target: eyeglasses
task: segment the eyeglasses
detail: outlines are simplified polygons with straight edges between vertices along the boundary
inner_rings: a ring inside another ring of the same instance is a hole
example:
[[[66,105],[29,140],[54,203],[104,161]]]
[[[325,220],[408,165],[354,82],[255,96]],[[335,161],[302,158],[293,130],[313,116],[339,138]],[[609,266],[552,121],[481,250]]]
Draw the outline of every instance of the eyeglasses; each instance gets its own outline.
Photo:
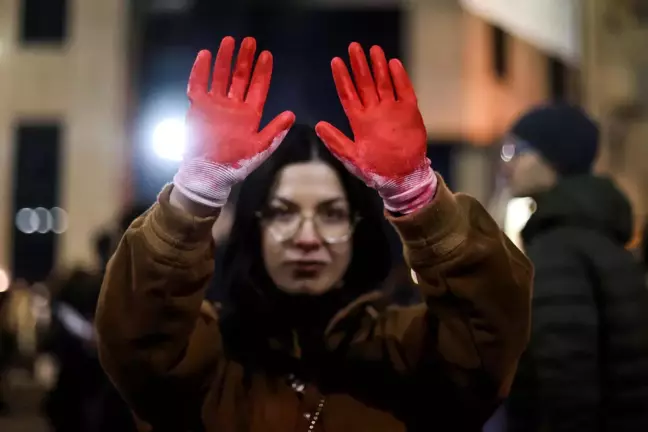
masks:
[[[302,228],[307,220],[311,221],[317,234],[325,243],[332,244],[344,243],[350,239],[357,224],[362,218],[355,216],[349,216],[346,212],[331,210],[320,210],[310,215],[306,215],[299,211],[269,209],[271,210],[256,213],[256,215],[266,226],[271,234],[277,242],[285,242],[293,239]]]
[[[501,159],[505,162],[509,162],[519,155],[531,150],[531,146],[525,141],[518,138],[514,136],[509,136],[505,138],[503,143],[501,147],[500,154]]]

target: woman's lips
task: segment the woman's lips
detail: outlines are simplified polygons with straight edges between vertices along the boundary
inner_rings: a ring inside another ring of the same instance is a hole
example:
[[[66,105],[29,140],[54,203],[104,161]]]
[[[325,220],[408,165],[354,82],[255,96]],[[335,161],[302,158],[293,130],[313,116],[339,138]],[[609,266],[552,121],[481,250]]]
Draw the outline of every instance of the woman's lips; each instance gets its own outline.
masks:
[[[292,267],[294,277],[300,279],[305,279],[317,277],[327,264],[321,261],[293,261],[288,264]]]
[[[306,271],[318,271],[322,269],[326,264],[326,263],[319,261],[295,261],[290,263],[296,269]]]

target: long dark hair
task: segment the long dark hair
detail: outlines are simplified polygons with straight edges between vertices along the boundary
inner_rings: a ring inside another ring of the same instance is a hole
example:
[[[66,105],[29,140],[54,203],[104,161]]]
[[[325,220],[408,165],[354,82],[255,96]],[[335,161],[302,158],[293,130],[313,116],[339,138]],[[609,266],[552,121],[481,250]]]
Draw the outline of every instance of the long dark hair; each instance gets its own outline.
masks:
[[[641,247],[642,257],[645,269],[648,274],[648,218],[644,223],[642,240],[641,243]]]
[[[256,215],[265,208],[279,172],[288,165],[316,160],[327,164],[336,172],[344,188],[352,213],[360,218],[353,235],[353,250],[352,259],[343,280],[345,286],[338,292],[343,292],[346,299],[350,300],[366,292],[379,289],[390,270],[390,250],[380,203],[375,193],[347,171],[345,167],[333,156],[318,137],[312,127],[303,125],[294,125],[275,153],[246,179],[238,189],[234,223],[222,254],[221,277],[214,283],[218,286],[216,295],[223,305],[223,312],[237,313],[250,312],[261,303],[265,303],[277,291],[264,266],[261,249],[261,235],[259,221]],[[255,310],[256,317],[260,311]]]

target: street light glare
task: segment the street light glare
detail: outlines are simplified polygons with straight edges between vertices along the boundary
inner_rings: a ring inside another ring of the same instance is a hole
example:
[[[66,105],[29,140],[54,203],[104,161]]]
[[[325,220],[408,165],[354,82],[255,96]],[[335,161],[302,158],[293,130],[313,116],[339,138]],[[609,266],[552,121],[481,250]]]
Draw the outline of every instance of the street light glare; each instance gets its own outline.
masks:
[[[1,269],[0,270],[0,293],[7,292],[10,286],[10,279],[8,274],[5,270]]]
[[[185,123],[183,119],[171,118],[159,122],[155,127],[153,133],[153,149],[156,155],[162,159],[173,161],[181,161],[184,153],[186,139],[185,134]]]

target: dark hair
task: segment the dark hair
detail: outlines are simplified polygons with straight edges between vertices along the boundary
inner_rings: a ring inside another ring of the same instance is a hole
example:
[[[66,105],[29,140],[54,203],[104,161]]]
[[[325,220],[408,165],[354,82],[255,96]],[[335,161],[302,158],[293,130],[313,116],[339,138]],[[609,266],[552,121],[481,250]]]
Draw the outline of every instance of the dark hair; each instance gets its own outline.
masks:
[[[332,155],[310,126],[295,125],[272,156],[257,169],[242,183],[238,192],[234,222],[222,256],[222,279],[216,282],[219,300],[223,300],[224,309],[247,306],[275,288],[265,268],[262,256],[260,227],[257,215],[267,204],[278,174],[286,165],[317,160],[327,164],[336,172],[346,193],[351,212],[360,217],[353,236],[353,250],[352,259],[344,277],[344,296],[352,299],[366,292],[378,289],[390,270],[390,252],[388,239],[384,229],[384,219],[382,208],[374,192],[355,177]]]
[[[641,249],[643,262],[646,270],[648,273],[648,218],[644,223],[643,230],[643,234],[641,244]]]
[[[95,237],[94,241],[95,247],[95,251],[100,262],[101,269],[104,270],[113,252],[114,246],[114,237],[108,230],[103,230],[98,233]]]

